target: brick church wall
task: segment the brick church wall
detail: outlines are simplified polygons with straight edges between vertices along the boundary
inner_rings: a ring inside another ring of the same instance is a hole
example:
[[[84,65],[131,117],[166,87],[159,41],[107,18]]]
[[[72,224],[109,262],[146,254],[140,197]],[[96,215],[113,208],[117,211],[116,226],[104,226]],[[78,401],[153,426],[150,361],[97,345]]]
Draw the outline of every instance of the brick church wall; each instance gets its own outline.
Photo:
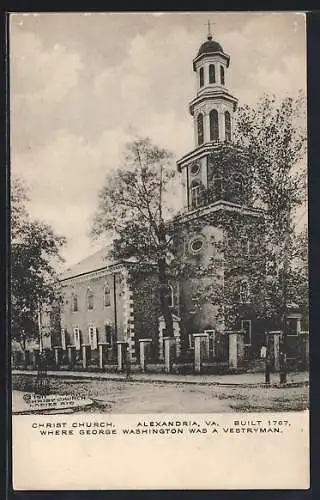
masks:
[[[105,326],[107,322],[112,327],[113,344],[118,340],[123,340],[124,332],[123,302],[122,285],[122,277],[120,273],[114,274],[106,274],[98,277],[92,276],[75,278],[62,282],[62,287],[63,303],[61,309],[61,327],[66,330],[66,344],[74,344],[73,337],[73,328],[78,327],[81,333],[81,344],[89,344],[89,326],[93,326],[97,328],[97,334],[98,342],[105,342]],[[104,306],[104,288],[107,283],[110,290],[110,306]],[[93,310],[88,309],[87,296],[88,287],[93,294]],[[78,298],[78,311],[72,311],[72,296],[74,292]],[[115,280],[116,298],[116,318],[115,315],[114,282]]]

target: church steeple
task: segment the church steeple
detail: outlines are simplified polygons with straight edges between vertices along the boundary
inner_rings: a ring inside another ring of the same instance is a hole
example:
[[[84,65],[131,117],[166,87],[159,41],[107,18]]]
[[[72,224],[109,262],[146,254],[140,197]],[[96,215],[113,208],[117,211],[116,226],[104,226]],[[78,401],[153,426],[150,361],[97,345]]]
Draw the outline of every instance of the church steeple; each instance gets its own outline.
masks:
[[[229,82],[229,76],[228,71],[230,60],[229,55],[225,53],[219,42],[213,39],[210,23],[208,21],[208,31],[207,40],[201,44],[196,57],[193,61],[193,69],[196,75],[196,85],[197,91],[196,96],[189,105],[190,114],[194,117],[194,132],[195,148],[205,143],[211,142],[232,141],[233,115],[237,105],[237,99],[230,94],[228,90]]]
[[[194,149],[177,161],[178,170],[183,173],[183,182],[184,202],[187,210],[192,210],[218,203],[226,202],[244,206],[250,204],[251,194],[251,183],[245,163],[239,155],[237,146],[233,142],[234,114],[236,110],[238,101],[229,91],[229,72],[230,58],[221,45],[215,38],[212,33],[210,24],[208,24],[207,40],[201,44],[197,54],[193,61],[193,68],[196,79],[196,95],[189,105],[190,113],[193,117],[194,131]]]

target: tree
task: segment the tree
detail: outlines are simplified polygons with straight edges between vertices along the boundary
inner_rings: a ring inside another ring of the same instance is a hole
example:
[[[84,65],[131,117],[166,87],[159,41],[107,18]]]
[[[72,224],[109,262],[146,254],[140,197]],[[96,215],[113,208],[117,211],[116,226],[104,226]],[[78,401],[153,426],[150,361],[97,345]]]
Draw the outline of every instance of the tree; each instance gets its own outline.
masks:
[[[122,163],[121,167],[107,175],[105,183],[99,194],[99,201],[92,228],[92,235],[96,237],[103,234],[116,235],[111,253],[115,259],[134,259],[135,264],[132,268],[132,273],[139,273],[143,270],[156,266],[158,275],[159,285],[160,308],[165,320],[167,336],[173,336],[173,325],[169,299],[167,264],[169,254],[172,249],[172,239],[170,235],[170,226],[167,222],[171,212],[168,200],[168,190],[175,171],[172,165],[172,153],[151,143],[150,139],[145,138],[135,140],[127,144],[124,150]]]
[[[293,301],[306,310],[307,290],[306,258],[299,260],[300,269],[297,267],[296,246],[299,241],[301,250],[306,242],[301,238],[296,239],[295,211],[304,204],[306,195],[306,170],[302,164],[305,159],[306,136],[304,115],[305,103],[302,95],[277,101],[274,96],[264,95],[254,107],[244,106],[238,110],[237,121],[237,133],[233,144],[221,146],[220,150],[214,156],[217,163],[222,165],[225,161],[226,180],[231,187],[237,179],[231,179],[230,164],[238,176],[241,165],[245,165],[246,172],[241,182],[245,183],[245,190],[251,194],[242,204],[263,210],[259,227],[242,224],[246,217],[241,212],[231,220],[229,216],[216,219],[216,224],[227,232],[227,241],[215,243],[216,251],[208,266],[190,266],[185,269],[185,274],[202,280],[194,296],[195,308],[200,308],[206,303],[220,304],[219,311],[220,317],[226,320],[227,326],[234,328],[239,325],[244,310],[265,322],[271,328],[282,328],[284,332],[281,350],[285,354],[286,345],[286,333],[285,320],[288,304]],[[241,298],[241,275],[247,275],[250,286],[251,299],[246,305]],[[249,236],[251,248],[249,257],[241,247],[241,243]],[[281,369],[285,379],[286,361],[284,356]],[[205,199],[210,201],[212,193],[204,193]],[[209,284],[205,279],[208,275],[211,278]]]
[[[244,107],[239,111],[238,120],[239,143],[246,148],[254,179],[257,194],[266,211],[266,250],[271,254],[277,270],[276,278],[279,278],[279,270],[281,277],[281,289],[278,313],[282,317],[283,334],[281,346],[281,361],[280,378],[282,382],[286,383],[286,318],[288,302],[294,291],[290,286],[293,271],[291,258],[293,251],[293,240],[295,231],[294,214],[297,208],[304,203],[306,195],[306,170],[298,163],[305,159],[307,140],[305,126],[305,99],[301,93],[297,98],[286,98],[277,103],[275,96],[264,96],[255,108]]]
[[[44,305],[50,304],[58,298],[56,264],[61,261],[60,251],[65,243],[65,238],[56,235],[50,226],[41,221],[32,219],[28,214],[27,209],[28,198],[26,188],[20,180],[14,179],[12,183],[11,196],[11,332],[12,340],[18,341],[21,347],[25,352],[27,340],[39,339],[39,328],[38,324],[39,316]]]

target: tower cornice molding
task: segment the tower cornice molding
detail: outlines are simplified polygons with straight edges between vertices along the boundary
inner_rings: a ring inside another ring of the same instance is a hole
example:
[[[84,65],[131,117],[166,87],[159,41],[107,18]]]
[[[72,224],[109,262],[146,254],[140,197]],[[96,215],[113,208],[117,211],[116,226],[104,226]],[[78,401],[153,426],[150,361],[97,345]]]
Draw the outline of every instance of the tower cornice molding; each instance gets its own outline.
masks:
[[[211,89],[205,89],[201,94],[196,96],[189,104],[189,111],[192,116],[194,115],[194,108],[198,105],[207,101],[207,102],[213,99],[215,100],[220,99],[223,101],[227,101],[233,103],[233,109],[235,112],[239,100],[226,91],[221,89],[217,90]]]
[[[210,154],[223,149],[223,148],[232,149],[240,154],[245,155],[244,151],[239,147],[233,144],[228,142],[217,141],[215,142],[207,142],[188,153],[176,162],[178,171],[181,172],[181,170],[191,162],[197,160]]]
[[[202,53],[195,58],[193,60],[193,71],[197,71],[196,70],[197,63],[203,59],[207,58],[208,59],[212,59],[216,56],[218,56],[225,60],[227,68],[229,67],[230,61],[230,56],[227,54],[223,52],[219,51],[215,52],[206,52]]]
[[[211,214],[215,214],[221,211],[225,211],[237,213],[243,215],[247,215],[252,216],[258,218],[264,218],[266,214],[264,210],[258,208],[248,207],[230,202],[223,200],[218,200],[209,205],[202,207],[197,208],[191,211],[185,213],[180,216],[176,221],[177,224],[181,224],[189,222],[195,219],[200,219],[203,217],[210,216]]]

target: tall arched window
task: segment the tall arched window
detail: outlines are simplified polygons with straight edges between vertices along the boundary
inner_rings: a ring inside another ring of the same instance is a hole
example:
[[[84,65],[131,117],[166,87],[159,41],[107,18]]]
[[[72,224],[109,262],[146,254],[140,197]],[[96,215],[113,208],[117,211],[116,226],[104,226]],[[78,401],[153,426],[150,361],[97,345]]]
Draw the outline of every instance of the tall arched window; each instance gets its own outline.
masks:
[[[76,294],[74,292],[72,295],[72,299],[71,303],[72,309],[73,312],[77,312],[78,310],[78,298]]]
[[[168,303],[169,307],[173,307],[174,305],[174,295],[172,286],[169,283],[168,285]]]
[[[219,131],[218,114],[217,110],[213,109],[215,110],[211,110],[209,115],[210,125],[210,139],[211,141],[215,141],[219,140]]]
[[[104,306],[106,307],[110,306],[111,302],[111,294],[110,289],[107,283],[104,288]]]
[[[88,289],[87,294],[87,301],[88,309],[91,310],[94,308],[94,295],[91,289]]]
[[[209,84],[213,84],[216,83],[215,69],[215,65],[214,64],[210,64],[209,67]]]
[[[112,341],[112,328],[110,324],[108,323],[106,323],[105,326],[105,341],[108,347],[111,347],[113,342]]]
[[[198,141],[198,145],[199,145],[203,144],[204,140],[204,130],[203,115],[204,114],[200,113],[197,118],[197,125]]]
[[[227,111],[225,113],[225,140],[230,142],[231,140],[231,118],[230,113],[231,112]]]
[[[224,67],[222,66],[220,66],[220,83],[223,85],[225,85],[225,74]]]
[[[199,83],[200,87],[203,87],[204,85],[204,69],[202,66],[199,71]]]
[[[201,199],[201,187],[199,182],[195,181],[193,181],[191,185],[191,204],[193,208],[197,207],[200,203]]]

